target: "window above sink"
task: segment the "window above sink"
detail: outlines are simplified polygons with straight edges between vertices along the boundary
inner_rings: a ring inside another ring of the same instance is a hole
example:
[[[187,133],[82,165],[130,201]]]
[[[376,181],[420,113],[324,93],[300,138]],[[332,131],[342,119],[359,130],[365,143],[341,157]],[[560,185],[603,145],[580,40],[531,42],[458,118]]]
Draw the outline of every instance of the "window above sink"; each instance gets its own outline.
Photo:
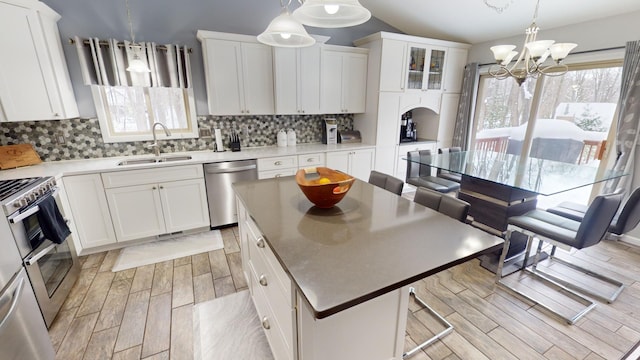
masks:
[[[151,129],[153,123],[160,122],[168,128],[172,135],[167,139],[198,138],[193,88],[188,89],[167,87],[147,87],[103,86],[93,85],[91,88],[103,138],[105,143],[152,140]]]

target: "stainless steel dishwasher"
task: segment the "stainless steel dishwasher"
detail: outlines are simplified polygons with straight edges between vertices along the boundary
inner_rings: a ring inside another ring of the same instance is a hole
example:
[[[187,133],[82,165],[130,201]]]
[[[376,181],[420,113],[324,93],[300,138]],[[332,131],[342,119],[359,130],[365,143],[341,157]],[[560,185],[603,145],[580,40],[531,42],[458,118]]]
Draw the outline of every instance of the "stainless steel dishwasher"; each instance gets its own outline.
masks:
[[[250,160],[232,161],[205,164],[204,166],[207,197],[210,215],[211,227],[218,227],[237,223],[237,215],[234,191],[231,186],[234,182],[248,180],[253,180],[257,179],[257,162],[254,158]]]

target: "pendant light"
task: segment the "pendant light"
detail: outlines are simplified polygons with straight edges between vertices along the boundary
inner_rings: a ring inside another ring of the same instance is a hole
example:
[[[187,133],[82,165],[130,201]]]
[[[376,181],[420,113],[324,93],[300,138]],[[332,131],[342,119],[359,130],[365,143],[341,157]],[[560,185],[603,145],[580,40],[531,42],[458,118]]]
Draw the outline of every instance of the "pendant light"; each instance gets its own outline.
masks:
[[[370,11],[363,7],[358,0],[298,0],[302,5],[293,12],[293,17],[305,25],[315,27],[330,28],[346,27],[358,25],[368,21],[371,17]]]
[[[315,39],[308,34],[302,25],[292,17],[288,10],[288,6],[292,0],[289,0],[285,5],[284,0],[280,0],[282,8],[281,14],[272,20],[264,32],[257,36],[257,40],[264,44],[276,47],[305,47],[313,45],[315,43]]]
[[[139,53],[142,49],[142,45],[135,43],[135,37],[133,31],[130,12],[129,1],[130,0],[126,0],[127,16],[130,33],[131,39],[131,46],[134,53],[133,58],[129,63],[129,65],[126,70],[130,72],[142,73],[146,73],[150,72],[150,70],[147,63],[140,58]]]

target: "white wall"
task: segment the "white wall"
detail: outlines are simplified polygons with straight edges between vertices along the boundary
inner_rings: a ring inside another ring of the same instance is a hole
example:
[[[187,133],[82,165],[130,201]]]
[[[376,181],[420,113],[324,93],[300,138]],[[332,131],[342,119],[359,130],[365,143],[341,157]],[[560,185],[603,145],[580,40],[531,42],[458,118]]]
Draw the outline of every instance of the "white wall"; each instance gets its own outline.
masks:
[[[539,19],[538,24],[541,28],[537,39],[552,39],[558,42],[573,42],[579,44],[572,52],[579,52],[625,46],[626,41],[640,40],[640,11],[631,13],[553,29],[544,29],[544,19]],[[477,62],[481,64],[494,63],[494,59],[489,48],[494,45],[501,44],[515,44],[520,51],[524,38],[524,30],[530,23],[523,23],[522,35],[476,44],[470,49],[468,62]]]

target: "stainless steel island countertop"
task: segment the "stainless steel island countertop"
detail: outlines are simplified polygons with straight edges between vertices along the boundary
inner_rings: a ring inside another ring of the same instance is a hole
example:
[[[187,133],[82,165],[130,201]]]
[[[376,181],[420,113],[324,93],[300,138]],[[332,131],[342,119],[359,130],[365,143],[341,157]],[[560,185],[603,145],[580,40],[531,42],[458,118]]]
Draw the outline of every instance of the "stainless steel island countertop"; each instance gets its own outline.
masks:
[[[476,257],[481,254],[498,250],[503,245],[503,240],[370,184],[357,180],[343,200],[331,209],[317,209],[303,194],[292,176],[279,178],[235,183],[234,190],[257,225],[282,266],[312,308],[317,319],[324,318]]]

